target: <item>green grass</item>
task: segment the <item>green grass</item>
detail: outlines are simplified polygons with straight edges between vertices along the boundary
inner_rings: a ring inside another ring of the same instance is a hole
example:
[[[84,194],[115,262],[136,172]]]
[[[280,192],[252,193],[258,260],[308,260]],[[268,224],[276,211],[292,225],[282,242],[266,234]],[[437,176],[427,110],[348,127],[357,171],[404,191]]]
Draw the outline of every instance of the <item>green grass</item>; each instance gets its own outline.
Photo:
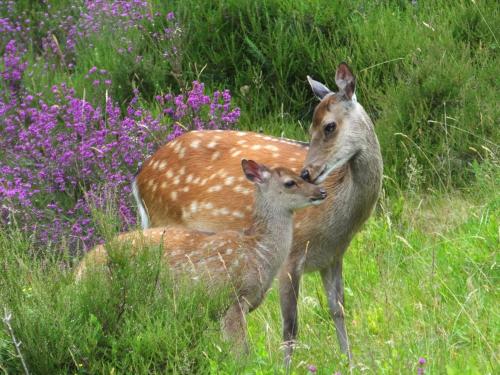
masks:
[[[347,325],[354,356],[354,373],[390,374],[397,373],[416,373],[418,357],[425,357],[427,373],[468,374],[493,374],[498,372],[499,318],[497,310],[499,273],[498,267],[500,195],[496,188],[500,179],[498,165],[485,163],[477,172],[476,183],[470,185],[470,191],[442,196],[404,196],[382,199],[377,212],[353,242],[345,258],[346,302]],[[223,298],[208,298],[202,286],[195,288],[182,283],[173,284],[168,272],[160,266],[157,248],[133,260],[117,254],[111,258],[112,279],[96,271],[80,284],[75,284],[72,272],[74,259],[66,256],[35,256],[26,235],[13,231],[0,233],[0,306],[13,312],[12,325],[25,359],[32,373],[144,373],[155,371],[174,373],[253,374],[282,373],[281,322],[276,284],[263,305],[249,316],[250,354],[243,358],[234,357],[220,337],[218,319],[225,306]],[[348,372],[346,360],[340,353],[318,273],[304,277],[300,299],[300,323],[299,344],[294,357],[293,373],[307,373],[307,364],[317,365],[320,374],[330,374],[336,371]],[[5,329],[0,331],[0,369],[12,374],[21,371],[20,363]]]

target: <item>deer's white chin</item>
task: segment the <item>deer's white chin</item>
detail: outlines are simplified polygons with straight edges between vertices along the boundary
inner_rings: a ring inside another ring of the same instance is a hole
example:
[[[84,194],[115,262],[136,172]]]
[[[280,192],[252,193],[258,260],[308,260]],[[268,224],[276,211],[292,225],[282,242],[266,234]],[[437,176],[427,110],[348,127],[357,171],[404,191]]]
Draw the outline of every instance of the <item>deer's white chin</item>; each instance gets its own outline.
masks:
[[[324,203],[324,199],[320,199],[322,200],[311,200],[311,205],[316,206],[320,205],[323,201]]]
[[[325,180],[332,172],[341,167],[350,160],[350,158],[346,158],[344,159],[338,160],[331,164],[326,164],[324,168],[317,178],[314,180],[314,184],[319,184],[325,181]]]

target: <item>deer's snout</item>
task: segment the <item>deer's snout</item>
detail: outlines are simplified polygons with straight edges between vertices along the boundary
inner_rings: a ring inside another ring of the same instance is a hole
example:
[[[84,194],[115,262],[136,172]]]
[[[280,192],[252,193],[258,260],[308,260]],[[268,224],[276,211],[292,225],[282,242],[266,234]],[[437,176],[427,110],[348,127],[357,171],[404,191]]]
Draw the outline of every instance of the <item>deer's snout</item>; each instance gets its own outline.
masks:
[[[302,179],[303,179],[308,182],[315,183],[317,183],[317,179],[322,175],[325,169],[324,165],[318,166],[320,165],[308,165],[307,167],[303,168],[300,175]]]
[[[304,168],[301,172],[300,176],[301,176],[302,179],[308,182],[310,182],[310,174],[307,168]]]

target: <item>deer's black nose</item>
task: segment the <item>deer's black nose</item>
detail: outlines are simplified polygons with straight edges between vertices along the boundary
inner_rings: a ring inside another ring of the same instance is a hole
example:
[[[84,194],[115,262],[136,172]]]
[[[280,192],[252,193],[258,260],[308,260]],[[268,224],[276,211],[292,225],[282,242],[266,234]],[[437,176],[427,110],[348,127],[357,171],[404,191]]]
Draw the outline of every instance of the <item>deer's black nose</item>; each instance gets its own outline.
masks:
[[[303,169],[301,173],[301,175],[300,175],[303,180],[311,182],[310,181],[310,174],[308,170],[309,169]]]

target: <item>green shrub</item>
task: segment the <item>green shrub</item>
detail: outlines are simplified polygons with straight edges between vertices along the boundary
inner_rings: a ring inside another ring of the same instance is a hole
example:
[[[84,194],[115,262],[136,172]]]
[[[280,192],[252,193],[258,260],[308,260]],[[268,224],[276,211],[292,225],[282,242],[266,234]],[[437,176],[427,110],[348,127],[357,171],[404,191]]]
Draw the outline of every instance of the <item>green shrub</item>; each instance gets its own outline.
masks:
[[[189,374],[206,372],[210,365],[210,360],[221,361],[231,351],[220,342],[219,317],[228,303],[226,294],[208,296],[203,285],[193,286],[181,279],[173,280],[166,268],[161,266],[161,249],[153,248],[143,252],[131,259],[125,249],[110,249],[110,264],[106,271],[94,269],[79,283],[75,283],[69,260],[63,256],[39,259],[30,256],[30,241],[18,232],[0,233],[1,274],[0,279],[0,306],[13,314],[11,324],[17,339],[22,342],[21,351],[31,372],[41,374],[70,373],[142,373],[163,372]],[[0,330],[0,364],[9,372],[21,371],[20,362],[4,330]]]

